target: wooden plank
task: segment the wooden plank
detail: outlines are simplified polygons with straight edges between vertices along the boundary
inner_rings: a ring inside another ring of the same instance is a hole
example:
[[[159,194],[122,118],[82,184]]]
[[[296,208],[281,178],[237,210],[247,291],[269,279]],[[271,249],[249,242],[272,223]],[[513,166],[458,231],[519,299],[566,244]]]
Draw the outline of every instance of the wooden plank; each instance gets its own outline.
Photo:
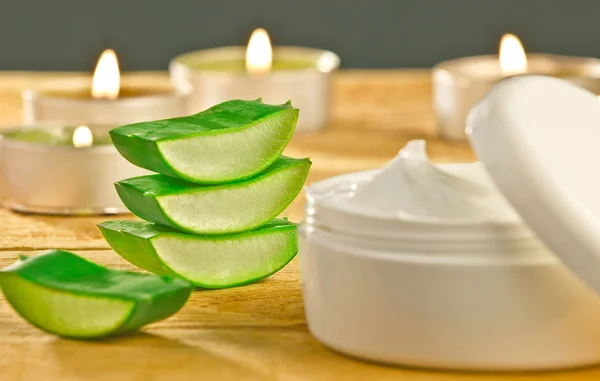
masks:
[[[310,334],[305,324],[299,278],[298,261],[294,260],[283,270],[266,280],[253,285],[232,289],[194,292],[190,300],[179,313],[168,319],[148,326],[139,333],[109,340],[90,342],[61,339],[44,333],[24,322],[8,305],[4,300],[0,298],[0,380],[14,381],[23,380],[223,380],[336,380],[372,380],[435,381],[506,380],[507,375],[448,373],[380,366],[341,356],[323,347]],[[594,380],[600,378],[600,368],[591,368],[575,371],[544,374],[517,374],[509,376],[511,381],[542,379],[557,381]],[[110,250],[96,251],[78,251],[79,254],[95,262],[115,268],[136,270]],[[0,252],[0,267],[16,260],[17,252]]]

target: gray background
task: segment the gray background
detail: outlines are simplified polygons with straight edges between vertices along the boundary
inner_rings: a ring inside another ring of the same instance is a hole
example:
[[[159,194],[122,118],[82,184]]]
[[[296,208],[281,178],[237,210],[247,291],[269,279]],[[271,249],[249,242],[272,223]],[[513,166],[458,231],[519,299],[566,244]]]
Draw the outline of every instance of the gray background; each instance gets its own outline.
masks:
[[[235,1],[219,0],[0,0],[0,70],[92,70],[101,50],[108,47],[117,50],[123,70],[152,69],[166,69],[169,59],[179,53],[202,48],[230,45],[244,45],[254,27],[262,26],[269,30],[274,44],[311,46],[333,50],[341,56],[343,67],[359,68],[428,67],[441,60],[459,56],[495,53],[500,36],[506,32],[516,33],[529,51],[600,57],[600,0],[377,0],[363,1],[341,0],[239,0]]]

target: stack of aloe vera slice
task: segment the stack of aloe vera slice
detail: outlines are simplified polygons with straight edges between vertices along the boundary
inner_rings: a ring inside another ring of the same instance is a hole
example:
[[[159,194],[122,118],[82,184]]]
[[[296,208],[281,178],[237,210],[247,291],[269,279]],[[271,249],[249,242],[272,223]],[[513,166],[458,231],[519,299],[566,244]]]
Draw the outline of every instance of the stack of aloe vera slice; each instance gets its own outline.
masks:
[[[190,116],[123,126],[110,131],[113,142],[121,154],[132,163],[159,174],[127,179],[116,183],[117,193],[130,211],[145,221],[107,221],[98,226],[111,247],[120,255],[132,263],[155,274],[181,277],[196,286],[206,288],[226,288],[245,284],[265,278],[285,266],[297,253],[296,225],[284,219],[275,218],[293,201],[302,188],[311,164],[308,159],[295,159],[281,156],[295,129],[299,111],[288,103],[281,105],[267,105],[260,100],[252,101],[233,100],[215,106],[203,112]]]
[[[304,183],[311,164],[308,159],[294,159],[280,156],[293,133],[299,111],[290,105],[267,105],[259,101],[229,101],[192,116],[124,126],[110,132],[116,147],[130,162],[160,174],[127,179],[116,184],[117,191],[127,208],[146,221],[108,221],[99,225],[101,232],[114,250],[133,264],[156,274],[143,274],[107,269],[68,252],[53,250],[31,257],[22,256],[15,264],[0,270],[0,286],[7,300],[20,315],[37,327],[60,336],[83,339],[98,338],[130,331],[174,314],[186,303],[193,285],[208,288],[222,288],[241,285],[265,278],[285,266],[297,253],[296,225],[284,219],[275,218],[297,195]]]

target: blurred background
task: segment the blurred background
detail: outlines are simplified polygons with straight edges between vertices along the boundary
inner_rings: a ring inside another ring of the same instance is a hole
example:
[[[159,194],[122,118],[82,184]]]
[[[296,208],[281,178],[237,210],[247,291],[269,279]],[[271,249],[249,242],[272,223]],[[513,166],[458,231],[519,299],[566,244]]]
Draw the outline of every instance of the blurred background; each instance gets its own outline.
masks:
[[[257,27],[266,27],[274,45],[300,45],[323,48],[339,53],[344,68],[429,67],[442,60],[455,57],[496,53],[501,35],[508,32],[519,35],[527,51],[600,57],[598,12],[600,8],[599,0],[372,0],[368,1],[324,0],[279,1],[271,0],[200,1],[196,0],[149,1],[135,0],[106,0],[100,1],[66,0],[43,1],[25,0],[0,0],[0,70],[92,70],[103,48],[116,49],[123,70],[163,70],[174,55],[192,50],[228,45],[245,45],[252,30]]]

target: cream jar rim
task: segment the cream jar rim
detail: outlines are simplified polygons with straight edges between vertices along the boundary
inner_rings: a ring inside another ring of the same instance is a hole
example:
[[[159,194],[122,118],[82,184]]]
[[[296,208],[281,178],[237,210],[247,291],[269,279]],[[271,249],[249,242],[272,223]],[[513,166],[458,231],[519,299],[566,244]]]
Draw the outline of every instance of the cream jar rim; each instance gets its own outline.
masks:
[[[299,228],[299,235],[306,241],[312,244],[316,244],[349,256],[369,257],[377,260],[393,262],[407,262],[428,265],[472,265],[501,266],[514,265],[518,266],[527,265],[555,265],[561,262],[540,242],[532,242],[534,246],[526,246],[517,249],[499,246],[498,248],[490,250],[478,250],[476,246],[466,250],[446,251],[442,249],[433,249],[424,242],[416,242],[424,245],[415,250],[400,246],[386,249],[378,248],[369,245],[369,241],[359,243],[347,241],[348,235],[328,232],[319,227],[304,223]]]

